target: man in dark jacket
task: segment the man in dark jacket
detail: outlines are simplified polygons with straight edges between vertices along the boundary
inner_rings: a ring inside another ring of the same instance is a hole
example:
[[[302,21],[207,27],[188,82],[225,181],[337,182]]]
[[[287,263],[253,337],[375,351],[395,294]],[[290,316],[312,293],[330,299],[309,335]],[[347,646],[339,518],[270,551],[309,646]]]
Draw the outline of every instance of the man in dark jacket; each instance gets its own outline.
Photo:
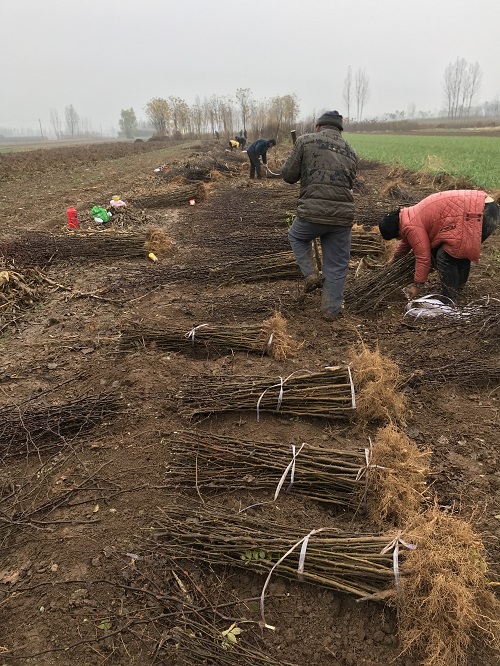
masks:
[[[354,202],[352,189],[357,169],[357,157],[355,152],[341,137],[343,117],[336,111],[324,113],[317,121],[316,132],[299,137],[281,171],[284,181],[291,184],[301,181],[297,213],[288,235],[294,255],[305,278],[305,288],[306,293],[322,286],[322,281],[313,257],[312,242],[318,236],[321,240],[323,267],[323,284],[321,310],[322,317],[332,321],[339,315],[342,306],[344,285],[347,275],[350,255],[351,233],[354,217]]]
[[[274,147],[277,142],[273,139],[258,139],[250,144],[247,149],[247,154],[250,161],[250,178],[253,179],[256,171],[258,180],[262,177],[261,172],[260,156],[262,158],[262,162],[265,166],[267,163],[267,153],[268,149]]]

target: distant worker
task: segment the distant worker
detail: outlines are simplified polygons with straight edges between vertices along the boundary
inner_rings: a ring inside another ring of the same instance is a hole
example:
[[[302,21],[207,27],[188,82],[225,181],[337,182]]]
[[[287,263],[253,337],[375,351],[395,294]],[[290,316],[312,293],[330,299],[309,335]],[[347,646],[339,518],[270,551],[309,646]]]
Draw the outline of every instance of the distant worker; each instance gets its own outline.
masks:
[[[417,297],[427,278],[432,264],[440,274],[442,295],[454,300],[469,278],[471,261],[475,262],[479,260],[481,245],[500,225],[500,207],[486,192],[475,190],[453,190],[432,194],[413,206],[390,212],[379,222],[379,230],[385,240],[400,238],[400,242],[394,253],[394,260],[414,251],[415,259],[414,283],[409,289],[409,296],[413,299]]]
[[[247,149],[247,154],[250,161],[250,179],[254,178],[256,171],[258,180],[262,178],[261,169],[261,163],[259,158],[262,158],[262,164],[267,165],[267,150],[277,145],[275,139],[258,139],[250,144]]]
[[[229,140],[229,148],[232,152],[233,149],[238,149],[239,147],[239,143],[236,139],[234,140]]]
[[[216,140],[219,140],[219,133],[218,131],[214,131],[214,133]]]
[[[304,291],[308,293],[322,286],[321,314],[324,319],[332,321],[338,318],[342,307],[344,286],[349,266],[352,227],[354,218],[354,202],[352,189],[357,170],[357,154],[342,137],[343,117],[336,111],[324,113],[316,122],[316,131],[299,137],[280,172],[285,182],[292,184],[300,180],[300,191],[296,216],[287,236],[296,260],[305,278]],[[313,256],[312,241],[319,237],[321,241],[323,282]]]
[[[238,141],[239,145],[241,149],[245,149],[244,148],[246,144],[246,140],[242,134],[239,134],[241,135],[235,137],[235,140]]]

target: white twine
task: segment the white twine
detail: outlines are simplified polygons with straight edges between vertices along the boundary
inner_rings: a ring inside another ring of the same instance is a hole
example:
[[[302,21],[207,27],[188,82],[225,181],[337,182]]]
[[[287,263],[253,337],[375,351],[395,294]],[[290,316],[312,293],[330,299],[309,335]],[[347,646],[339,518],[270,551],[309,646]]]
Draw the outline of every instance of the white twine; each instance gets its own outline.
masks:
[[[365,488],[362,501],[363,507],[366,512],[366,506],[367,500],[369,469],[381,469],[391,471],[390,468],[382,466],[372,464],[371,461],[373,453],[373,447],[371,438],[369,436],[369,447],[364,449],[365,457],[366,464],[359,469],[356,478],[356,482],[361,480],[364,475],[365,479]]]
[[[310,537],[323,531],[328,528],[312,529],[311,532],[297,542],[274,564],[269,573],[264,584],[260,597],[261,624],[265,628],[275,630],[276,627],[266,624],[264,609],[264,596],[272,575],[277,566],[283,562],[286,558],[290,554],[300,545],[302,546],[299,558],[298,570],[298,575],[301,580],[304,569],[304,565],[307,547]]]
[[[385,554],[393,550],[393,566],[396,588],[401,601],[403,596],[400,584],[399,555],[399,549],[400,545],[410,550],[414,550],[418,547],[414,544],[408,543],[401,538],[402,532],[399,532],[395,538],[386,546],[382,549],[380,554]]]
[[[270,386],[263,391],[260,396],[257,402],[256,410],[257,414],[257,423],[260,419],[260,404],[266,392],[274,388],[280,387],[277,404],[275,411],[278,412],[280,411],[284,392],[283,388],[285,383],[294,375],[298,373],[314,374],[310,371],[306,370],[299,370],[294,372],[284,379],[280,377],[280,382],[276,384]]]
[[[356,409],[355,390],[351,371],[350,366],[347,366],[351,390],[352,408],[352,409]]]
[[[191,330],[184,335],[185,338],[193,340],[192,341],[192,345],[194,346],[195,340],[195,333],[198,329],[209,326],[209,324],[203,324],[192,328]]]
[[[277,486],[274,496],[274,500],[276,500],[279,494],[290,469],[291,469],[291,474],[290,483],[288,487],[284,493],[288,493],[293,485],[294,481],[295,469],[295,462],[297,457],[305,445],[303,442],[300,448],[297,452],[295,445],[292,445],[292,459],[286,468]]]

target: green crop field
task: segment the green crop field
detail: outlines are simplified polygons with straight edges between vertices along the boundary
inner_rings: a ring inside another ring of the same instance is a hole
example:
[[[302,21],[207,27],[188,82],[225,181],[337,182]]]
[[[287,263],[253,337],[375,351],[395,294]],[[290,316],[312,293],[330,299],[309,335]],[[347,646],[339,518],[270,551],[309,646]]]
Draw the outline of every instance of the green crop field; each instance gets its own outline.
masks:
[[[408,169],[436,173],[446,173],[453,176],[465,177],[477,186],[490,190],[500,189],[500,137],[470,136],[413,136],[397,134],[387,135],[346,133],[345,138],[362,158],[379,162],[396,164]]]

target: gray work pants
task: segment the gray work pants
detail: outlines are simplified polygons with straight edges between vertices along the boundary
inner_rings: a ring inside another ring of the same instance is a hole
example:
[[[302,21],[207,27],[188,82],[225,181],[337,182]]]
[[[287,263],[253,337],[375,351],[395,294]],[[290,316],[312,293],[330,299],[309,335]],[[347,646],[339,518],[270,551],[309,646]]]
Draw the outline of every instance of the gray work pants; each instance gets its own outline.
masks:
[[[317,270],[312,250],[312,240],[319,237],[321,242],[323,268],[322,269],[324,280],[322,294],[321,311],[330,314],[338,314],[341,309],[343,298],[343,291],[349,265],[352,230],[350,226],[340,226],[310,222],[297,216],[289,230],[288,237],[293,253],[301,271],[305,277],[314,274]]]

